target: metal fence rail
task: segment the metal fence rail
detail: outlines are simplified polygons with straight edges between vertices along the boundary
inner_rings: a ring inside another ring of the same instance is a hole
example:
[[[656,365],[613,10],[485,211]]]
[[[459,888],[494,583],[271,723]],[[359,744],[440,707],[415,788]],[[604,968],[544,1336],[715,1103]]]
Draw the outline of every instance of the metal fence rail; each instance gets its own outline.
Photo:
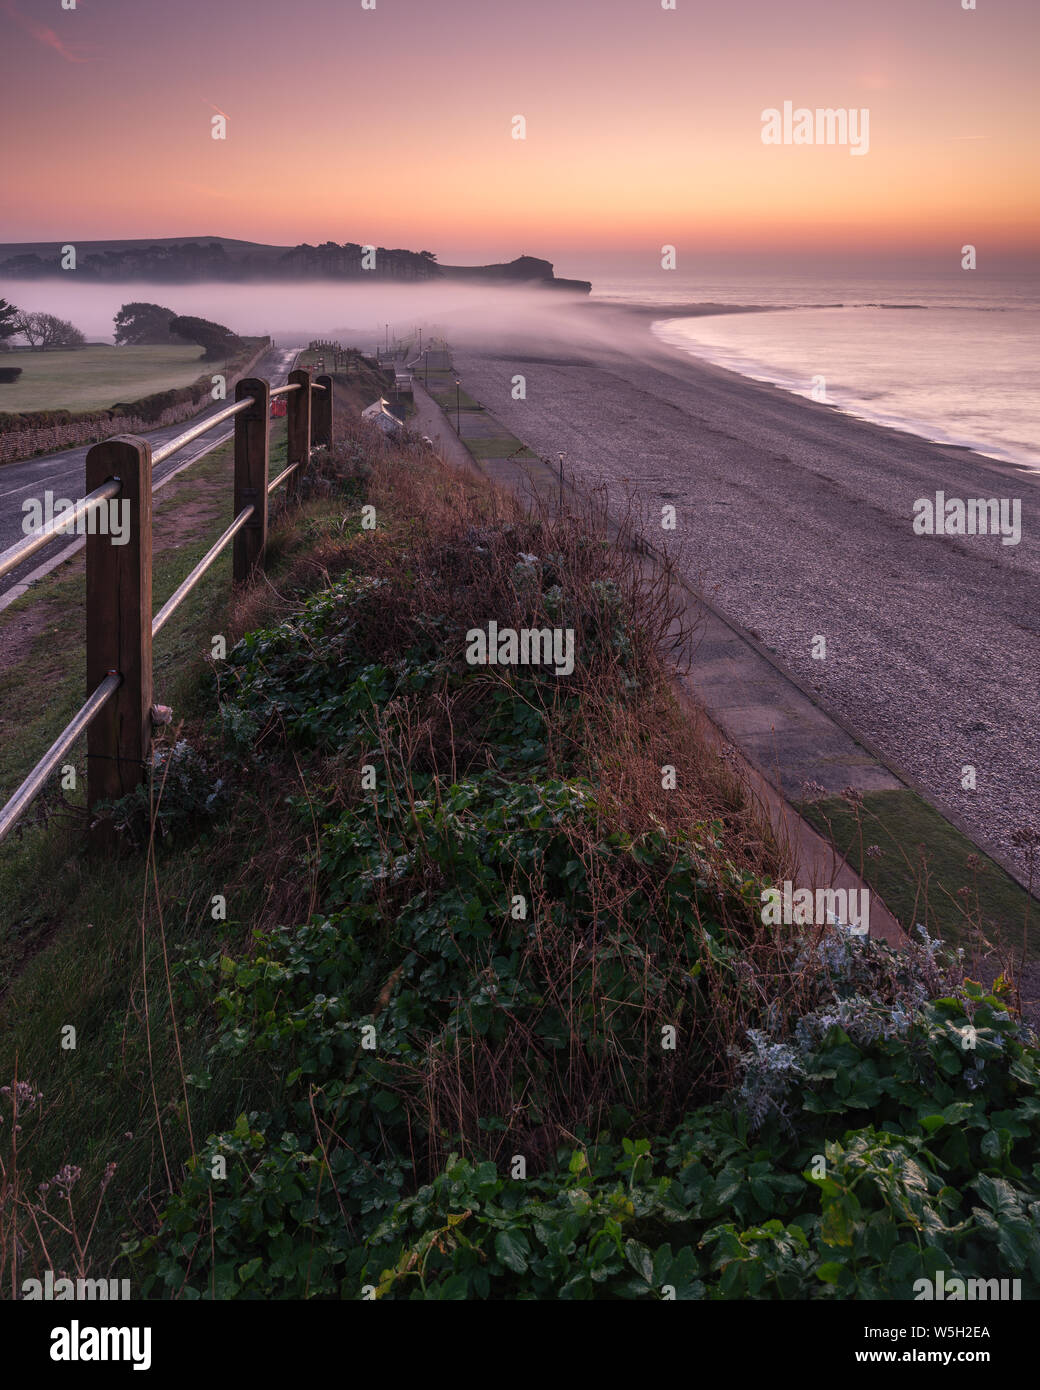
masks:
[[[21,541],[15,543],[0,554],[0,578],[14,569],[55,537],[69,532],[69,528],[75,529],[79,521],[105,501],[118,497],[121,483],[117,477],[109,480],[76,502],[71,513],[63,512],[60,520],[55,520],[31,533]]]
[[[277,487],[299,468],[299,462],[291,464],[272,480],[268,483],[267,488],[268,494],[272,493]]]
[[[104,503],[114,499],[126,510],[128,523],[122,544],[114,545],[108,527],[86,526],[86,659],[88,699],[0,811],[1,842],[43,789],[52,773],[83,733],[87,735],[87,807],[126,795],[147,776],[152,736],[153,640],[228,544],[233,543],[233,583],[247,583],[265,559],[270,494],[285,481],[289,501],[297,497],[300,474],[315,447],[332,448],[333,382],[326,374],[313,383],[309,371],[294,368],[287,385],[273,388],[260,377],[238,381],[235,402],[152,452],[147,439],[131,436],[115,436],[89,449],[86,461],[86,494],[72,509],[0,554],[0,576],[11,571],[56,536],[62,534]],[[160,609],[152,616],[152,466],[231,418],[235,420],[233,520]],[[287,468],[269,481],[270,400],[287,394]],[[90,829],[92,847],[109,848],[115,832],[109,822],[98,821]]]
[[[104,679],[51,746],[0,813],[0,839],[1,841],[40,792],[51,774],[65,755],[118,688],[122,678],[118,673],[112,672]]]
[[[153,639],[215,561],[226,546],[253,515],[255,511],[255,507],[251,504],[240,513],[178,587],[152,620],[152,635]]]
[[[249,408],[249,400],[240,400],[187,430],[153,451],[152,458],[153,467],[171,457],[186,444],[200,437],[225,421],[234,417]]]

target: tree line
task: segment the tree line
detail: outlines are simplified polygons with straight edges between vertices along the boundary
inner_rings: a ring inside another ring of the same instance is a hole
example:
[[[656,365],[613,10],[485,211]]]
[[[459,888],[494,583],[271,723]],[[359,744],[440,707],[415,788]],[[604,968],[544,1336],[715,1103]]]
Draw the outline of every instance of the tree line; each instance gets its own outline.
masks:
[[[228,251],[220,242],[134,245],[83,254],[76,267],[76,276],[95,281],[120,281],[139,280],[151,282],[217,281],[221,282],[294,278],[359,278],[364,275],[375,279],[420,280],[442,276],[435,252],[367,246],[350,242],[339,244],[331,240],[315,246],[304,242],[277,255],[275,247],[258,247],[254,252]],[[56,248],[43,255],[28,253],[0,260],[0,277],[7,279],[39,279],[61,275],[60,254]]]

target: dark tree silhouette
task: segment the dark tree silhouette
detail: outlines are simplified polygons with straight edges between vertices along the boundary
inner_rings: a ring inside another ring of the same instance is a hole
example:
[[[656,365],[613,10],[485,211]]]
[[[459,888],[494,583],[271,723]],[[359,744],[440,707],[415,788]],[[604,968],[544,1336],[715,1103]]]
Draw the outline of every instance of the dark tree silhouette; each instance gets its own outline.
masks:
[[[0,298],[0,350],[4,350],[7,346],[7,340],[19,332],[17,322],[20,311],[13,305],[4,299]]]
[[[122,305],[114,318],[116,343],[122,345],[164,345],[184,342],[185,340],[171,333],[169,325],[176,316],[174,311],[156,304],[145,302],[134,302]]]
[[[204,348],[202,361],[216,361],[231,355],[241,347],[241,340],[226,327],[198,317],[184,316],[172,318],[168,326],[170,331],[178,337],[197,344]]]

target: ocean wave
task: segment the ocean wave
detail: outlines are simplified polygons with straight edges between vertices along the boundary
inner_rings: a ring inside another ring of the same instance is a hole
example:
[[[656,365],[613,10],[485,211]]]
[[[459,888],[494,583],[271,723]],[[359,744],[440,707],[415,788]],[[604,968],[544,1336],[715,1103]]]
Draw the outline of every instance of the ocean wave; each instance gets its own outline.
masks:
[[[1037,393],[1026,345],[1032,341],[1034,313],[1024,310],[1021,324],[1010,320],[968,330],[961,316],[977,305],[933,313],[925,321],[883,317],[879,311],[890,306],[914,310],[924,306],[872,302],[846,306],[849,315],[823,311],[824,305],[803,306],[804,318],[753,320],[660,317],[652,324],[653,337],[664,344],[749,379],[759,381],[871,423],[910,432],[935,444],[967,448],[1001,461],[1037,468],[1040,464],[1040,421],[1037,417]]]

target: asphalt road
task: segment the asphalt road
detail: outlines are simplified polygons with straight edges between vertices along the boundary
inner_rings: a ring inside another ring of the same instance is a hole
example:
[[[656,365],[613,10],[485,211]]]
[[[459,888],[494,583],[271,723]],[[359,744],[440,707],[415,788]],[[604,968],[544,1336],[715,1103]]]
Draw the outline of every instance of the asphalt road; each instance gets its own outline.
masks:
[[[23,537],[23,503],[32,497],[41,500],[48,489],[58,498],[77,499],[85,494],[85,459],[91,444],[0,467],[0,552]],[[24,591],[27,582],[82,548],[82,538],[62,536],[42,548],[14,571],[0,579],[0,611]],[[234,436],[233,422],[188,444],[184,449],[155,467],[152,490],[157,490],[174,474]],[[252,374],[270,379],[273,384],[283,384],[300,348],[273,348],[258,360]],[[227,406],[226,400],[177,424],[150,431],[145,436],[155,449]]]

